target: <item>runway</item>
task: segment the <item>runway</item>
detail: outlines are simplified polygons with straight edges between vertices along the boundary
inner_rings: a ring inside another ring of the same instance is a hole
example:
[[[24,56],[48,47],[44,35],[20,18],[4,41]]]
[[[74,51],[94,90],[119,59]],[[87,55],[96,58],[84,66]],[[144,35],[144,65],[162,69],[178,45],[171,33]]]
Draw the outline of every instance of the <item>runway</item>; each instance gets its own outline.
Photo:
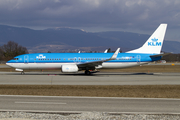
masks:
[[[18,111],[39,112],[62,112],[79,113],[89,111],[107,112],[122,113],[139,113],[160,114],[175,114],[180,113],[180,99],[156,99],[150,98],[152,99],[144,98],[122,98],[94,97],[59,97],[53,96],[55,97],[49,96],[15,96],[1,95],[0,98],[0,107],[1,105],[0,111]]]
[[[25,75],[22,75],[18,72],[0,72],[0,84],[7,85],[18,85],[16,84],[23,85],[180,85],[180,73],[123,73],[105,72],[101,72],[90,75],[91,76],[84,75],[84,73],[67,74],[63,74],[58,72],[28,72],[27,71]]]

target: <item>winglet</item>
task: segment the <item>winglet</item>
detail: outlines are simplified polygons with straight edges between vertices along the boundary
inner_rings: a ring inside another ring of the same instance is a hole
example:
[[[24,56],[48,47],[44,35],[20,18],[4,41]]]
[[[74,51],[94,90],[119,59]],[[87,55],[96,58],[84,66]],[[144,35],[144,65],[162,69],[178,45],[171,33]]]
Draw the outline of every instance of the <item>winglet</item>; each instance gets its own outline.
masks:
[[[115,52],[110,59],[111,60],[117,59],[116,58],[118,54],[120,49],[120,48],[118,48]]]
[[[107,49],[103,52],[106,53],[107,53],[108,49]]]

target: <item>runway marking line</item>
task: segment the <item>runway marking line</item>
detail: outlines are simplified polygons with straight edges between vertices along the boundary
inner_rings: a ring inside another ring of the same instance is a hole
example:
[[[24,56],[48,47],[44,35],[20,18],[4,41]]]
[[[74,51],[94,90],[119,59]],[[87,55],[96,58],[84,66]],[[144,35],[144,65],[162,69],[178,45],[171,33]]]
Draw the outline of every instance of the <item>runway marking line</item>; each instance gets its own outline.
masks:
[[[17,104],[68,104],[66,103],[58,103],[46,102],[14,102]]]
[[[39,98],[37,97],[44,98],[74,98],[74,99],[78,98],[79,100],[79,98],[84,99],[136,99],[136,100],[140,99],[143,100],[141,99],[148,100],[171,100],[172,102],[172,100],[176,101],[180,101],[180,99],[178,98],[140,98],[126,97],[93,97],[79,96],[40,96],[26,95],[0,95],[0,97],[32,97],[33,99],[33,97],[37,98],[35,97]]]

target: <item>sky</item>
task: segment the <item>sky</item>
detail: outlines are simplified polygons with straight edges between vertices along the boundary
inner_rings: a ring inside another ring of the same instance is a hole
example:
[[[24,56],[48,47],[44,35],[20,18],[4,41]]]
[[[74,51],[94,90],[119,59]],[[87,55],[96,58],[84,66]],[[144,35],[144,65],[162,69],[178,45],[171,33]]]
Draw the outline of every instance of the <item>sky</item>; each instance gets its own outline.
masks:
[[[7,25],[23,27],[27,27],[33,29],[41,29],[61,27],[68,27],[78,29],[82,29],[88,32],[113,31],[123,31],[139,33],[146,34],[152,34],[157,27],[162,23],[168,23],[167,33],[165,39],[169,40],[178,41],[180,42],[180,0],[0,0],[0,25]]]

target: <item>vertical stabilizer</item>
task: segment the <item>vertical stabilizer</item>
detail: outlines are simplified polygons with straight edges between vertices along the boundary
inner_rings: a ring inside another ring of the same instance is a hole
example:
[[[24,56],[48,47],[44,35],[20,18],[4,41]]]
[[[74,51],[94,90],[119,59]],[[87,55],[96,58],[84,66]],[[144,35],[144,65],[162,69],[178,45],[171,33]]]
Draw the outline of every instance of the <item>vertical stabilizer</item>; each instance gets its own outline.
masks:
[[[160,25],[150,37],[145,43],[143,46],[137,49],[130,51],[126,52],[129,53],[143,53],[156,54],[160,54],[163,43],[166,30],[167,26],[167,24],[160,24]]]

